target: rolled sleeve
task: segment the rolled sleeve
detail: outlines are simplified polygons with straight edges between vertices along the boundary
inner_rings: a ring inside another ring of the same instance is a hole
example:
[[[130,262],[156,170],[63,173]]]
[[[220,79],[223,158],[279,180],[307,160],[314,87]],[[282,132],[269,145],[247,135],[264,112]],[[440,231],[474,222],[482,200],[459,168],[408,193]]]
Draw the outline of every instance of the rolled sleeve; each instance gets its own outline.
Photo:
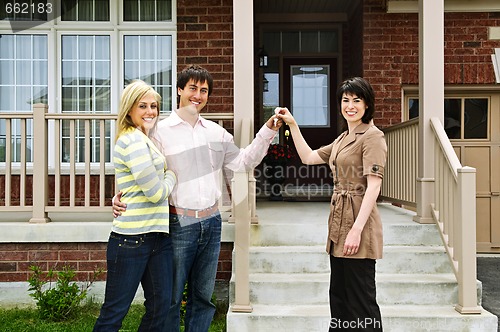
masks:
[[[371,175],[375,175],[383,178],[385,169],[387,153],[387,147],[383,132],[377,129],[368,133],[367,131],[368,136],[364,142],[363,147],[363,176]]]

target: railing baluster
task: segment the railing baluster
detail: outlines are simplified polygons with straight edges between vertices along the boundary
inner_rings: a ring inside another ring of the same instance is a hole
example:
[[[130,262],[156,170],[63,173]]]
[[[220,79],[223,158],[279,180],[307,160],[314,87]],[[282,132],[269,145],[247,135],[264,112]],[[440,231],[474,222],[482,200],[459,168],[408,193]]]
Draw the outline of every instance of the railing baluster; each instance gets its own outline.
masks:
[[[12,152],[12,119],[6,119],[6,139],[5,162],[5,206],[7,207],[11,206],[11,200],[12,186],[11,188],[12,180],[12,164],[11,160],[12,160],[11,156]]]
[[[20,138],[20,191],[19,189],[20,195],[20,206],[25,208],[26,204],[26,160],[27,162],[26,155],[26,121],[28,120],[24,119],[20,119],[20,130],[21,128]]]
[[[99,140],[100,144],[99,165],[99,202],[100,206],[105,206],[105,182],[106,178],[105,173],[105,145],[106,147],[105,140],[105,124],[106,124],[105,120],[100,120],[99,125]]]
[[[89,207],[90,205],[90,164],[91,166],[90,159],[90,121],[92,120],[86,119],[84,122],[84,130],[85,134],[84,141],[84,156],[85,160],[84,163],[85,167],[84,171],[85,189],[85,199],[84,206]]]
[[[74,208],[75,204],[75,174],[76,166],[75,168],[76,158],[76,152],[75,141],[76,137],[75,132],[76,119],[69,119],[70,127],[70,161],[69,159],[70,165],[69,179],[70,185],[70,199],[69,206]]]
[[[62,142],[61,137],[61,126],[63,122],[59,119],[55,119],[54,123],[55,135],[54,158],[54,182],[55,186],[54,201],[54,207],[61,207],[61,164],[62,160],[61,155],[61,146]]]

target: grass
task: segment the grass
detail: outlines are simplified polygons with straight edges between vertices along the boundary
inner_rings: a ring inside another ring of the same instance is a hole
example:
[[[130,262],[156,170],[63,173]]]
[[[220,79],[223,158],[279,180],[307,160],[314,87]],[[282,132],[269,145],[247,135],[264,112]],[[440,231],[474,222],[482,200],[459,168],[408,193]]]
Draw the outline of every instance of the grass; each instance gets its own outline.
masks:
[[[85,332],[92,331],[95,322],[99,314],[100,304],[90,302],[81,307],[80,315],[74,319],[61,322],[49,322],[40,319],[35,308],[24,308],[0,309],[0,332]],[[144,309],[143,305],[133,304],[123,322],[121,332],[133,331],[137,331]],[[208,332],[226,332],[226,316],[227,307],[222,306],[218,306],[214,319]]]

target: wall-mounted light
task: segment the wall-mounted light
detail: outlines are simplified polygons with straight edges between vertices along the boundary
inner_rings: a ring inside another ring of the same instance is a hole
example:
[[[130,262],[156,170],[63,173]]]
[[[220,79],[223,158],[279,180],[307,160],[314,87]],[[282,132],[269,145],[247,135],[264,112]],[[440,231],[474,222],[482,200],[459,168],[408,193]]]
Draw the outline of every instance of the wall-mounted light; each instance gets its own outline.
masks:
[[[269,82],[264,75],[263,82],[263,90],[264,92],[268,92],[269,90]]]
[[[268,55],[264,48],[262,46],[259,50],[258,54],[259,60],[259,67],[262,68],[266,68],[268,65]]]

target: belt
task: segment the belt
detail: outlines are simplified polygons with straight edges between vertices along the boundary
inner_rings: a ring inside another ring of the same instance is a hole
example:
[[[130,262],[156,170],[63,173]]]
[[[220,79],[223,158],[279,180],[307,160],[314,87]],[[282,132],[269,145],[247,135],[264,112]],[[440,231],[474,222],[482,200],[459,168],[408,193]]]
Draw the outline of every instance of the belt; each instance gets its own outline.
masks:
[[[204,218],[209,216],[218,211],[218,204],[217,201],[214,205],[208,208],[199,210],[181,208],[170,205],[169,208],[169,212],[173,214],[182,215],[197,218]]]

